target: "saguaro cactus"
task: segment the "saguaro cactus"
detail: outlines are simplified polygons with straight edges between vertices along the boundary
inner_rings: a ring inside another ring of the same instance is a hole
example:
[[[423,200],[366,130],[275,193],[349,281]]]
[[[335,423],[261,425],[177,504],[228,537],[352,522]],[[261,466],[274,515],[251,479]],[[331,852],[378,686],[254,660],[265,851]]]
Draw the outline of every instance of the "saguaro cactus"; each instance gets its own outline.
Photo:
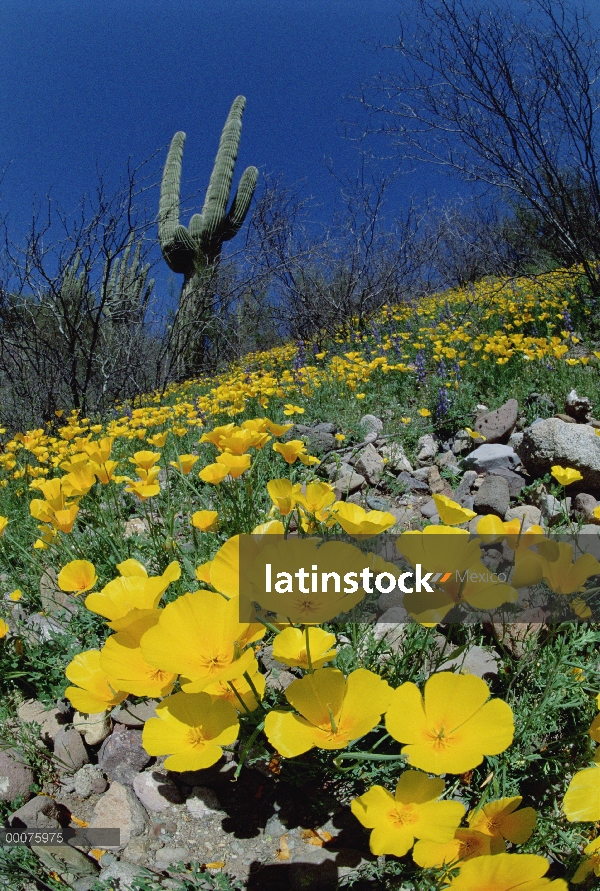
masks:
[[[180,223],[180,192],[181,170],[185,133],[177,132],[173,138],[166,161],[161,186],[158,223],[160,245],[164,258],[171,269],[184,277],[173,342],[175,350],[185,351],[184,366],[192,365],[189,327],[201,328],[210,298],[205,291],[220,256],[223,243],[233,238],[243,224],[255,190],[258,174],[257,167],[248,167],[243,173],[237,190],[227,211],[240,138],[245,97],[239,95],[233,102],[222,133],[202,212],[192,216],[188,228]]]

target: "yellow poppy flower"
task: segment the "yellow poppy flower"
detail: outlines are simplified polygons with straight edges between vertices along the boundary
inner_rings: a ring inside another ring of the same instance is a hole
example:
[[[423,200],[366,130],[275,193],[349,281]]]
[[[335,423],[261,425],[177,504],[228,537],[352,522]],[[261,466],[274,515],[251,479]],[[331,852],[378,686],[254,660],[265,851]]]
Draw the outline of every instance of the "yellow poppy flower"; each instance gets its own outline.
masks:
[[[288,464],[294,464],[296,460],[300,459],[303,464],[307,465],[319,463],[318,459],[307,454],[305,444],[300,440],[291,440],[285,443],[273,443],[273,450],[281,455]]]
[[[470,828],[486,835],[490,840],[490,854],[506,853],[505,839],[515,844],[523,844],[531,837],[537,821],[537,814],[534,808],[528,807],[519,809],[522,802],[522,796],[517,796],[512,798],[505,798],[487,803],[480,809],[469,814],[468,821]]]
[[[124,488],[126,492],[136,495],[140,500],[144,501],[159,494],[160,490],[160,485],[157,483],[149,483],[143,480],[130,480],[128,486]]]
[[[8,523],[8,518],[4,517],[5,516],[0,516],[0,536],[2,535]]]
[[[352,536],[364,536],[371,537],[381,533],[395,525],[397,519],[389,512],[384,512],[373,510],[367,512],[364,508],[349,502],[337,501],[332,505],[332,513],[343,530]]]
[[[512,742],[514,731],[513,713],[509,705],[500,699],[489,700],[490,692],[486,682],[472,675],[457,675],[450,672],[441,672],[430,677],[425,685],[423,697],[415,684],[407,681],[394,691],[386,716],[386,728],[393,738],[405,744],[401,750],[412,766],[434,774],[451,773],[461,774],[478,766],[486,755],[496,755],[508,748]]]
[[[4,638],[7,634],[10,629],[9,630],[9,626],[4,620],[0,618],[0,639]]]
[[[563,800],[563,809],[568,821],[573,822],[595,822],[600,820],[600,766],[596,765],[592,767],[583,769],[575,773],[570,782]]]
[[[14,602],[18,602],[21,599],[23,595],[21,590],[20,589],[16,589],[10,593],[9,596],[10,600]]]
[[[158,624],[146,632],[141,640],[142,655],[147,662],[155,667],[182,675],[181,686],[186,693],[200,692],[212,683],[254,673],[258,668],[253,648],[243,651],[246,644],[264,636],[265,630],[263,625],[239,622],[239,601],[234,597],[228,600],[217,592],[203,590],[181,596],[162,610]],[[211,582],[214,566],[214,560],[211,569]]]
[[[265,720],[265,735],[277,751],[285,757],[295,757],[315,747],[326,749],[344,749],[348,743],[369,733],[379,722],[387,707],[392,691],[386,681],[366,669],[356,669],[345,679],[341,671],[333,668],[320,668],[313,673],[290,683],[285,692],[286,698],[299,714],[275,710],[269,712]]]
[[[191,471],[195,464],[199,460],[198,456],[188,454],[178,456],[178,461],[173,461],[169,462],[170,465],[181,472],[182,474],[187,475]]]
[[[93,588],[97,580],[97,575],[94,565],[90,561],[84,560],[74,560],[64,566],[59,573],[57,580],[58,587],[63,591],[67,592],[82,593]]]
[[[299,667],[307,670],[311,667],[315,669],[320,668],[326,663],[334,659],[337,653],[336,649],[330,649],[336,642],[335,635],[315,626],[307,626],[304,631],[298,628],[288,627],[276,636],[273,642],[273,659],[291,667]],[[309,666],[306,635],[307,633],[311,660]]]
[[[223,481],[229,472],[228,467],[221,464],[214,463],[209,465],[208,465],[199,472],[199,478],[206,483],[217,485]]]
[[[417,838],[439,843],[450,842],[464,814],[464,805],[455,801],[436,801],[444,791],[444,780],[431,778],[417,771],[407,770],[400,776],[394,796],[380,785],[372,786],[366,793],[351,802],[351,811],[362,825],[373,830],[370,837],[370,849],[373,854],[403,857],[410,849]]]
[[[55,529],[66,534],[71,533],[79,508],[77,504],[70,504],[62,510],[54,511],[51,518],[51,522]]]
[[[130,463],[134,464],[135,466],[147,471],[157,463],[161,456],[160,452],[156,453],[146,450],[142,450],[134,453],[133,458],[129,458]]]
[[[156,708],[157,717],[148,719],[143,727],[142,744],[149,755],[169,755],[164,764],[169,771],[194,771],[207,768],[216,763],[222,756],[222,746],[231,744],[237,739],[239,728],[237,712],[230,703],[222,699],[213,700],[207,693],[177,693],[163,700]]]
[[[200,510],[195,512],[192,516],[190,521],[193,526],[203,532],[214,531],[218,524],[218,511]]]
[[[322,511],[335,501],[335,491],[328,483],[315,481],[307,484],[306,489],[306,494],[303,495],[300,487],[295,500],[310,514],[316,514]]]
[[[551,475],[564,487],[583,479],[582,473],[572,468],[566,468],[559,465],[555,465],[551,467]]]
[[[554,592],[560,594],[570,594],[578,590],[587,579],[600,573],[600,564],[597,559],[590,554],[583,554],[573,562],[573,546],[563,542],[550,542],[553,551],[558,548],[558,557],[552,560],[546,559],[543,555],[541,560],[543,577]]]
[[[123,623],[119,631],[107,639],[100,653],[100,668],[114,680],[119,689],[124,690],[135,696],[159,697],[171,693],[177,674],[159,670],[147,663],[143,658],[140,647],[140,641],[143,634],[158,623],[160,610],[136,610],[129,614],[132,620],[127,624]]]
[[[222,680],[208,685],[203,692],[208,693],[213,699],[217,698],[226,700],[231,705],[240,713],[255,711],[259,704],[255,692],[259,695],[259,700],[263,698],[266,685],[265,675],[258,671],[252,675],[248,675],[249,680],[243,676],[234,678],[228,681]]]
[[[110,457],[114,440],[113,437],[104,437],[103,439],[84,444],[83,449],[93,463],[101,465],[106,463]]]
[[[419,408],[417,412],[420,416],[425,417],[429,417],[431,416],[431,412],[429,409],[425,408],[421,408],[420,410]]]
[[[596,877],[600,877],[600,837],[595,839],[584,848],[584,852],[587,856],[578,867],[574,875],[570,880],[572,884],[578,884],[584,881],[592,872]]]
[[[165,432],[159,433],[147,438],[147,442],[154,446],[153,447],[163,449],[167,439],[168,433],[166,430]]]
[[[458,525],[467,522],[477,516],[476,512],[463,507],[456,502],[446,496],[442,495],[434,494],[433,499],[439,514],[441,522],[449,526]]]
[[[289,403],[284,405],[283,415],[290,416],[296,414],[303,414],[305,411],[305,409],[301,407]]]
[[[300,483],[294,484],[287,478],[269,480],[267,484],[267,491],[272,501],[282,516],[288,515],[294,509],[297,494],[301,492],[301,487]]]
[[[86,714],[95,714],[113,707],[123,701],[128,696],[127,692],[118,689],[114,680],[105,673],[100,666],[100,651],[93,649],[78,654],[66,668],[65,673],[68,679],[78,686],[69,686],[65,691],[65,695],[77,711]]]
[[[136,561],[130,560],[116,567],[122,571],[121,576],[111,581],[98,593],[89,594],[86,598],[85,603],[87,609],[104,617],[113,622],[124,617],[133,609],[155,609],[161,597],[170,583],[180,578],[181,568],[178,562],[172,562],[160,577],[148,577],[144,568]]]
[[[101,484],[106,485],[114,479],[114,472],[118,466],[118,462],[113,460],[108,460],[102,464],[92,464],[91,467],[98,480]]]
[[[545,857],[529,854],[498,854],[476,857],[461,865],[458,876],[451,879],[450,884],[444,886],[444,891],[517,891],[524,889],[531,891],[568,891],[567,883],[561,879],[551,880],[543,877],[549,868],[549,862]]]
[[[475,857],[490,854],[490,838],[482,833],[469,829],[459,829],[455,831],[454,837],[451,841],[444,843],[435,842],[423,839],[416,842],[413,852],[413,861],[423,868],[432,868],[460,862],[465,862]]]
[[[220,455],[216,459],[217,466],[223,466],[228,474],[234,479],[238,478],[251,467],[251,458],[249,454],[237,455],[226,452]]]

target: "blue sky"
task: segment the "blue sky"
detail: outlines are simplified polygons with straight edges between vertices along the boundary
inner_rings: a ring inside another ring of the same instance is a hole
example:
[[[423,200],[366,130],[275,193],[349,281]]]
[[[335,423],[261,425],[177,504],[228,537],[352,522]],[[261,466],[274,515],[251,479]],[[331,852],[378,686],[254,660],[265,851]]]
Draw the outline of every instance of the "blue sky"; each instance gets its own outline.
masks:
[[[183,178],[189,190],[206,188],[223,123],[233,98],[241,92],[247,99],[236,178],[249,163],[268,173],[282,172],[289,184],[302,180],[302,192],[322,203],[321,214],[327,220],[339,188],[328,174],[322,160],[329,155],[338,174],[358,170],[356,147],[342,137],[342,121],[358,114],[357,104],[344,98],[393,59],[362,41],[393,41],[402,7],[400,0],[4,0],[0,6],[0,170],[6,169],[0,189],[0,214],[8,213],[11,236],[18,241],[31,217],[33,202],[49,194],[67,210],[73,210],[84,192],[94,189],[97,167],[113,181],[124,171],[129,157],[136,164],[164,147],[155,168],[162,167],[167,145],[176,129],[187,133]],[[440,188],[448,194],[458,189],[426,170],[403,177],[397,200],[413,192],[421,194]]]

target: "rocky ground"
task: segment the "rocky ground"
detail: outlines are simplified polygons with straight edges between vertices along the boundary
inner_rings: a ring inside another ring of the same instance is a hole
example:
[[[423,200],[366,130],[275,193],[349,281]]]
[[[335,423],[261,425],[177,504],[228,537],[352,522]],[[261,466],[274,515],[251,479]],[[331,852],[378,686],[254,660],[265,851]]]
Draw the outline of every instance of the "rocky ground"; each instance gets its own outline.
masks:
[[[0,751],[0,801],[12,801],[20,795],[26,803],[9,817],[11,827],[119,827],[122,841],[118,849],[89,852],[89,848],[37,848],[37,855],[77,891],[88,891],[98,877],[111,880],[112,887],[127,889],[144,867],[168,888],[174,888],[173,864],[200,863],[215,871],[223,869],[250,889],[336,888],[339,878],[372,858],[367,847],[368,835],[351,816],[341,788],[327,789],[281,782],[276,763],[259,762],[243,768],[237,780],[234,751],[210,770],[180,774],[165,772],[161,758],[151,759],[141,747],[141,726],[153,713],[153,703],[123,704],[110,715],[82,716],[60,701],[52,710],[33,700],[21,703],[16,726],[33,729],[41,757],[52,759],[56,773],[40,795],[31,798],[32,769],[12,750]],[[593,514],[600,495],[600,421],[593,418],[590,401],[572,392],[560,414],[547,395],[531,394],[530,401],[544,415],[528,426],[515,399],[492,411],[480,405],[471,430],[461,430],[445,443],[428,434],[421,437],[413,463],[380,418],[370,415],[363,417],[364,442],[350,448],[339,447],[334,424],[296,425],[290,437],[305,437],[310,451],[323,459],[320,470],[335,486],[338,496],[375,510],[390,510],[398,520],[393,532],[439,522],[432,494],[444,494],[479,514],[495,514],[503,519],[523,518],[525,527],[535,523],[550,527],[569,519],[596,539],[600,522]],[[43,577],[41,593],[48,613],[27,618],[32,635],[45,639],[68,621],[68,598],[57,589],[54,578]],[[378,636],[386,634],[392,648],[401,646],[403,609],[385,593],[378,603]],[[557,500],[539,480],[556,464],[579,470],[584,480],[569,487],[569,499]],[[486,677],[497,672],[494,645],[486,649],[474,647],[460,657],[460,669]],[[267,646],[260,653],[270,685],[282,689],[294,679],[294,673],[274,661]],[[503,641],[518,654],[519,633],[512,629]],[[447,643],[442,633],[435,638],[442,653]]]

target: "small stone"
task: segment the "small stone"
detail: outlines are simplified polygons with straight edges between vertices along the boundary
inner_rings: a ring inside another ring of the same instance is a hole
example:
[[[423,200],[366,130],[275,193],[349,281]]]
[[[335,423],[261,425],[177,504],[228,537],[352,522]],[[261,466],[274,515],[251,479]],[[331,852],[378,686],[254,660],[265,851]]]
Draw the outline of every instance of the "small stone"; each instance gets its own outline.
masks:
[[[332,482],[342,477],[351,475],[353,472],[353,466],[343,461],[341,463],[335,462],[327,463],[324,468],[329,480]]]
[[[523,532],[533,525],[539,525],[541,521],[541,512],[539,508],[532,505],[519,505],[506,511],[504,519],[507,523],[511,520],[516,519],[523,523]]]
[[[138,798],[148,811],[159,813],[166,810],[173,804],[181,804],[183,800],[177,788],[170,777],[155,770],[147,770],[137,775],[133,781],[133,789]]]
[[[82,877],[97,877],[98,871],[98,865],[93,859],[71,845],[52,845],[38,846],[32,845],[31,850],[49,871],[55,872],[72,888],[76,880]]]
[[[383,429],[384,425],[382,420],[371,414],[366,414],[360,419],[359,424],[360,427],[364,428],[365,434],[377,433],[377,436]]]
[[[427,518],[432,519],[436,517],[440,518],[434,501],[431,499],[421,506],[420,510],[422,515]]]
[[[549,494],[542,497],[540,504],[542,518],[545,520],[548,525],[554,525],[560,522],[570,515],[571,502],[571,498],[559,499]]]
[[[490,652],[478,646],[472,646],[464,653],[453,659],[446,661],[439,667],[438,671],[451,671],[458,668],[461,673],[468,674],[472,674],[483,679],[486,676],[498,674],[498,665],[497,658],[493,656]]]
[[[125,525],[124,534],[125,538],[128,538],[134,535],[141,535],[149,530],[148,522],[142,518],[132,517],[126,521]]]
[[[120,783],[131,785],[135,777],[150,761],[150,757],[142,745],[142,731],[131,729],[120,724],[116,724],[112,733],[103,743],[98,754],[98,764],[111,781],[116,780]]]
[[[575,424],[578,422],[574,418],[569,415],[565,413],[558,413],[554,415],[554,419],[555,418],[569,424]]]
[[[112,713],[112,717],[115,723],[121,724],[131,728],[139,728],[143,726],[147,720],[156,716],[156,707],[158,704],[158,700],[149,699],[136,704],[125,702],[118,706]]]
[[[116,881],[119,891],[132,891],[136,879],[142,874],[139,866],[133,863],[130,863],[125,860],[115,860],[100,873],[100,880],[109,883],[114,887]]]
[[[163,869],[177,862],[188,862],[190,858],[190,853],[186,848],[180,847],[163,847],[156,852],[155,857],[156,868]]]
[[[422,515],[409,507],[403,507],[401,508],[392,508],[388,511],[394,516],[396,521],[394,526],[390,531],[398,531],[404,529],[412,529],[416,525],[420,525],[422,519]]]
[[[390,443],[380,447],[379,452],[384,460],[386,469],[396,474],[404,472],[411,473],[412,467],[402,447],[399,443]]]
[[[83,799],[87,798],[93,794],[101,794],[107,789],[107,782],[97,765],[87,764],[78,770],[74,776],[74,790],[77,796]]]
[[[435,460],[436,463],[439,468],[447,467],[454,471],[459,471],[459,463],[453,451],[449,450],[437,456]]]
[[[390,591],[381,594],[378,600],[378,608],[381,612],[385,612],[390,609],[397,607],[402,607],[404,594],[396,587]]]
[[[417,493],[421,492],[426,493],[430,493],[429,485],[424,481],[417,478],[413,475],[404,471],[399,474],[397,479],[404,484],[409,491]]]
[[[57,764],[58,773],[73,773],[90,760],[87,751],[80,735],[76,729],[62,727],[56,735],[54,742],[54,759]]]
[[[516,399],[510,399],[499,408],[494,411],[478,415],[474,425],[475,431],[486,437],[486,442],[491,444],[498,443],[506,443],[515,427],[517,421],[519,405]]]
[[[27,699],[18,707],[17,712],[19,719],[26,723],[36,722],[41,725],[43,719],[46,713],[46,708],[39,700]]]
[[[430,434],[425,434],[419,438],[418,443],[419,451],[417,455],[417,462],[420,466],[431,465],[433,462],[439,450],[439,446],[434,437]]]
[[[592,415],[593,409],[592,401],[587,397],[583,397],[578,395],[574,388],[568,395],[565,401],[565,411],[566,415],[572,418],[578,423],[585,424]]]
[[[383,512],[389,512],[391,505],[389,500],[387,499],[375,496],[367,496],[366,501],[368,507],[372,510]]]
[[[377,484],[384,470],[384,463],[382,458],[372,444],[368,444],[359,454],[354,466],[356,473],[363,476],[372,486]]]
[[[477,477],[477,472],[473,470],[467,470],[464,474],[454,494],[454,500],[462,506],[464,506],[465,500],[471,496],[471,489]]]
[[[306,441],[307,445],[307,449],[310,454],[317,455],[326,453],[333,449],[336,445],[336,441],[333,434],[320,431],[315,428],[309,427],[302,425],[295,425],[301,429],[300,438]]]
[[[523,430],[519,430],[512,433],[508,440],[508,444],[514,451],[518,453],[519,448],[523,440],[524,435]]]
[[[510,497],[517,497],[520,493],[521,489],[525,486],[526,482],[524,477],[505,467],[497,467],[490,470],[490,474],[500,476],[507,480]]]
[[[329,422],[323,422],[315,425],[312,429],[317,432],[321,433],[334,434],[336,433],[336,428],[334,424]]]
[[[8,822],[11,827],[58,828],[62,826],[68,826],[71,818],[68,809],[46,795],[38,795],[9,815]]]
[[[202,819],[214,816],[223,812],[218,798],[212,789],[204,786],[195,786],[186,801],[186,807],[189,813],[196,819]]]
[[[429,468],[428,477],[428,482],[429,488],[432,494],[443,495],[450,498],[454,497],[453,491],[448,482],[441,477],[438,467],[433,465]]]
[[[72,594],[64,592],[58,587],[56,570],[50,567],[43,572],[40,581],[40,595],[43,611],[50,616],[59,616],[66,612],[73,615],[77,612],[77,606]]]
[[[337,479],[334,485],[335,487],[336,499],[339,500],[343,497],[358,490],[365,485],[366,479],[361,475],[353,472],[352,474]]]
[[[495,444],[489,444],[485,443],[477,448],[465,458],[465,464],[470,468],[480,471],[484,471],[488,472],[494,468],[503,466],[511,469],[519,465],[519,458],[513,449],[509,445]]]
[[[599,503],[592,495],[585,493],[579,493],[574,500],[574,512],[586,523],[600,525],[600,518],[597,518],[593,513]]]
[[[82,714],[76,711],[73,720],[73,725],[84,737],[86,743],[91,746],[96,745],[104,741],[110,733],[112,726],[111,716],[105,712],[90,714]]]
[[[134,864],[143,865],[148,861],[149,853],[149,844],[151,840],[146,836],[132,838],[120,854],[124,860]]]
[[[470,451],[473,446],[473,440],[467,431],[463,429],[459,431],[455,436],[451,446],[452,453],[459,456],[461,453]]]
[[[416,469],[410,474],[413,478],[421,482],[427,482],[429,471],[429,466],[424,466]]]
[[[131,838],[142,834],[146,826],[146,817],[144,809],[130,788],[120,783],[115,781],[110,786],[95,805],[93,818],[90,823],[90,828],[118,828],[120,832],[120,845],[107,847],[108,850],[120,850],[128,844]]]
[[[488,475],[483,481],[474,498],[473,509],[479,514],[494,514],[501,518],[505,516],[510,504],[510,499],[508,483],[502,476]]]

